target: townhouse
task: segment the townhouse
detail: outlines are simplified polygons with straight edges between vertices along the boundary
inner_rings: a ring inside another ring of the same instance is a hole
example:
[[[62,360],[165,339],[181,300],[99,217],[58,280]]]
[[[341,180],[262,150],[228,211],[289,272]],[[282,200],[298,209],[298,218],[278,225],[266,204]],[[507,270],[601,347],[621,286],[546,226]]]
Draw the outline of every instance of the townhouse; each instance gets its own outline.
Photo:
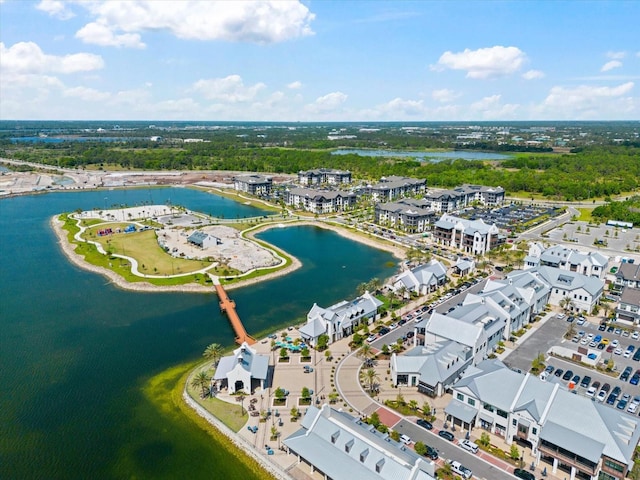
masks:
[[[620,296],[619,304],[616,310],[616,320],[625,323],[632,325],[640,325],[640,288],[624,287]]]
[[[620,266],[616,274],[615,285],[621,287],[625,286],[635,288],[640,288],[640,264],[624,262]]]
[[[425,295],[434,291],[439,287],[445,284],[447,280],[447,268],[440,262],[436,260],[432,260],[427,263],[401,273],[394,278],[391,283],[391,289],[397,292],[403,289],[408,293],[413,293],[417,295]]]

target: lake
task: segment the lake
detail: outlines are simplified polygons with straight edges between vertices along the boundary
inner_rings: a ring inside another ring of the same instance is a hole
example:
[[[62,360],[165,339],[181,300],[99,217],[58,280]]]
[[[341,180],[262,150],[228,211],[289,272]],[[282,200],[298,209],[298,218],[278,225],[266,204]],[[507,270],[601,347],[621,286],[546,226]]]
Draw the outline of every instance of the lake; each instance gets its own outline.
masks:
[[[230,460],[224,447],[160,399],[153,403],[141,390],[147,379],[172,367],[201,358],[205,346],[213,342],[232,346],[234,335],[227,319],[220,314],[216,294],[140,293],[118,289],[101,276],[76,268],[63,256],[48,223],[53,214],[114,204],[170,203],[228,218],[261,215],[263,211],[193,189],[151,189],[56,193],[0,199],[0,306],[0,365],[0,425],[0,478],[119,478],[254,479],[250,469]],[[248,332],[255,335],[280,328],[304,317],[314,302],[326,306],[354,296],[358,284],[374,277],[385,278],[395,273],[397,263],[389,253],[367,247],[316,227],[296,227],[264,231],[259,237],[298,257],[304,265],[292,274],[231,292]]]
[[[466,150],[458,151],[448,151],[434,152],[412,151],[378,150],[356,149],[339,149],[331,152],[336,155],[356,154],[361,156],[382,157],[402,157],[412,158],[423,161],[437,162],[441,161],[454,159],[477,160],[502,160],[512,158],[510,155],[488,152],[482,152]]]

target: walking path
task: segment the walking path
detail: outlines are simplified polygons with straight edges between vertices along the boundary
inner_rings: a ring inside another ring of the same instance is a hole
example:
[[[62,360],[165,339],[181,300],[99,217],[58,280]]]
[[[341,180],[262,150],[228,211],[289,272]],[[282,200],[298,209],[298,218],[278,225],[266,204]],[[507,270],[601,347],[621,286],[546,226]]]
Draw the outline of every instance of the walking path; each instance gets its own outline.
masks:
[[[229,298],[222,285],[216,282],[215,286],[217,294],[220,300],[220,307],[221,311],[226,313],[229,320],[236,335],[235,339],[236,343],[240,344],[246,343],[250,345],[256,343],[256,340],[247,333],[236,311],[235,307],[236,305],[234,301]]]

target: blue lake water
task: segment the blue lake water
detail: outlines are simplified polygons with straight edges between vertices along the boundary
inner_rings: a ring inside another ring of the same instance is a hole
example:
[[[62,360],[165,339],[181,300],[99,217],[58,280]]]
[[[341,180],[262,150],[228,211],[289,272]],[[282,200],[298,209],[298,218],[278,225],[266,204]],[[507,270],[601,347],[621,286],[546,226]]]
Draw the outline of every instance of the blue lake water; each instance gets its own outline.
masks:
[[[118,289],[101,276],[72,266],[61,252],[48,222],[52,215],[77,209],[103,208],[104,204],[170,203],[228,218],[259,215],[260,210],[195,190],[159,188],[153,189],[56,193],[0,199],[0,330],[0,426],[0,479],[135,478],[254,479],[249,468],[231,461],[223,446],[175,412],[161,411],[140,392],[146,379],[177,364],[201,358],[204,347],[214,341],[231,346],[234,336],[227,320],[220,314],[216,294],[138,293]],[[301,259],[303,267],[287,276],[229,292],[249,333],[256,335],[288,325],[304,317],[314,302],[326,306],[354,295],[358,284],[374,277],[386,278],[395,272],[392,255],[348,240],[334,233],[311,226],[268,230],[259,236]]]
[[[471,151],[466,150],[458,151],[432,152],[410,151],[380,150],[354,149],[340,149],[332,151],[332,154],[337,155],[357,154],[361,156],[382,157],[404,157],[427,161],[435,162],[450,159],[481,160],[500,160],[512,158],[510,155],[496,153]]]

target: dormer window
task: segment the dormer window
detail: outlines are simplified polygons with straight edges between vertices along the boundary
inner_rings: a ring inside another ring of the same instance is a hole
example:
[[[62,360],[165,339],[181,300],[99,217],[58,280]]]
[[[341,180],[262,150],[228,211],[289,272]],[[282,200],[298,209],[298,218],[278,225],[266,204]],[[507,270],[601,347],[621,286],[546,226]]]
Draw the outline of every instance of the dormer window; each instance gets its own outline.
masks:
[[[370,450],[366,449],[364,451],[360,453],[360,460],[363,464],[364,463],[369,453],[369,451]]]
[[[334,444],[335,444],[340,434],[340,431],[337,431],[331,435],[331,443]]]
[[[352,439],[345,444],[345,452],[348,453],[349,453],[354,444],[354,440]]]

